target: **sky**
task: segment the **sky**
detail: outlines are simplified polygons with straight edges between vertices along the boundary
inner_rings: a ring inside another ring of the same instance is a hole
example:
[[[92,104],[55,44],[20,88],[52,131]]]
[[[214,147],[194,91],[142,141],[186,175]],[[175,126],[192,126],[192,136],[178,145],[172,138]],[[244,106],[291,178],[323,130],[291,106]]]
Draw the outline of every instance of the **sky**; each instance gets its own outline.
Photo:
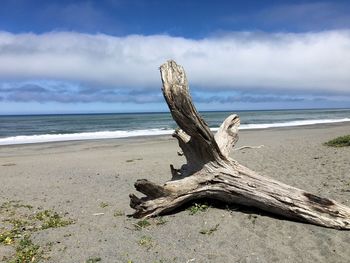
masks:
[[[229,110],[328,108],[350,108],[350,1],[268,1],[180,0],[176,1],[162,0],[98,0],[94,1],[36,0],[2,0],[0,10],[0,114],[100,113],[107,112],[150,112],[167,111],[167,106],[162,96],[159,66],[171,58],[185,67],[192,96],[198,110]]]

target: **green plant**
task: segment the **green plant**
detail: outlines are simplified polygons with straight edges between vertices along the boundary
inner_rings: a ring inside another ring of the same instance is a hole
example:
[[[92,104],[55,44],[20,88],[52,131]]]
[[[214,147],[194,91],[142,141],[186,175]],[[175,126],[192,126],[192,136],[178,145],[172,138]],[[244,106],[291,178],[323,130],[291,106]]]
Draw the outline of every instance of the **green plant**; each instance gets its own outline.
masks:
[[[122,216],[126,215],[124,214],[126,213],[120,210],[115,210],[114,215],[113,213],[114,217]]]
[[[350,135],[344,135],[346,136],[341,136],[331,140],[323,144],[327,145],[325,146],[337,147],[341,147],[350,146]]]
[[[219,224],[217,224],[213,227],[208,229],[204,229],[199,232],[200,233],[206,235],[210,235],[214,232],[217,231],[217,230],[219,226]]]
[[[0,232],[0,243],[2,244],[9,245],[14,244],[16,239],[20,238],[22,236],[26,229],[31,229],[34,227],[30,226],[30,223],[24,220],[16,219],[5,219],[4,221],[8,222],[8,223],[12,224],[12,228],[10,230],[6,230],[2,232]]]
[[[30,211],[33,207],[32,206],[23,204],[19,201],[9,201],[0,205],[0,212],[1,216],[0,221],[0,225],[6,226],[6,228],[0,228],[0,244],[12,246],[15,250],[14,254],[4,260],[9,263],[29,263],[38,262],[42,259],[44,259],[44,253],[49,250],[53,243],[48,243],[42,247],[34,243],[31,239],[31,233],[39,231],[43,229],[54,227],[61,227],[73,223],[72,220],[68,220],[63,218],[56,212],[48,210],[42,211],[35,214]]]
[[[6,231],[0,233],[0,243],[6,245],[10,245],[14,243],[15,242],[15,238],[17,238],[19,237],[17,231],[10,230],[6,230]]]
[[[109,204],[105,202],[101,202],[100,205],[101,208],[104,208],[109,206]]]
[[[20,240],[18,245],[16,248],[16,253],[13,259],[10,260],[9,263],[30,263],[39,262],[42,256],[43,251],[40,248],[40,246],[34,244],[31,239],[29,235],[24,235],[24,237]]]
[[[161,216],[157,217],[154,219],[156,225],[162,225],[168,222],[166,221],[168,220],[166,220]]]
[[[36,219],[43,222],[41,227],[42,229],[55,228],[61,227],[69,225],[73,223],[73,221],[69,219],[65,219],[62,217],[56,212],[49,210],[45,210],[36,214]]]
[[[22,204],[21,201],[13,200],[5,202],[2,204],[1,203],[0,209],[4,209],[17,208],[23,208],[32,209],[33,207],[33,206],[25,204]]]
[[[101,258],[99,257],[95,257],[97,258],[88,258],[90,259],[86,260],[86,263],[94,263],[102,261],[101,260]]]
[[[140,240],[138,242],[139,245],[148,248],[146,249],[150,249],[153,245],[153,241],[151,237],[147,236],[142,236]]]
[[[142,219],[144,220],[139,220],[135,225],[136,229],[139,230],[146,227],[150,226],[152,224],[146,219]]]
[[[208,210],[209,208],[210,207],[206,204],[201,204],[195,203],[190,207],[188,208],[190,216],[191,215],[193,215],[198,213],[199,212],[204,212]]]

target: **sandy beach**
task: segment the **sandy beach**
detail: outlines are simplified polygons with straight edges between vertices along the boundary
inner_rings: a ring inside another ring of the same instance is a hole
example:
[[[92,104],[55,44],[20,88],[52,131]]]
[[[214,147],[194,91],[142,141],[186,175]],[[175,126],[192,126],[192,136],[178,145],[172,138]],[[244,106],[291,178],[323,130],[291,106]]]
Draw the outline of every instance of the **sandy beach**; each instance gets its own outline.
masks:
[[[73,220],[73,224],[56,228],[50,228],[32,233],[33,242],[47,249],[44,262],[87,262],[90,258],[102,262],[147,263],[164,262],[307,262],[350,262],[350,232],[325,228],[275,217],[260,211],[240,207],[211,204],[208,210],[191,215],[187,209],[149,221],[150,225],[145,227],[135,226],[139,220],[126,217],[134,211],[129,207],[129,193],[136,193],[133,184],[137,179],[145,178],[158,183],[163,183],[170,178],[169,164],[179,167],[185,159],[177,155],[177,141],[169,136],[141,138],[50,143],[6,146],[0,146],[0,205],[13,200],[34,207],[27,212],[33,214],[46,209],[51,209]],[[265,146],[258,149],[247,149],[233,152],[232,157],[257,172],[310,192],[334,199],[350,207],[350,148],[332,148],[324,146],[324,142],[336,137],[350,133],[350,123],[326,125],[317,125],[300,127],[241,131],[238,145]],[[10,256],[15,252],[13,247],[0,244],[0,260]],[[202,234],[209,229],[216,229],[210,234]],[[6,218],[2,213],[0,226]]]

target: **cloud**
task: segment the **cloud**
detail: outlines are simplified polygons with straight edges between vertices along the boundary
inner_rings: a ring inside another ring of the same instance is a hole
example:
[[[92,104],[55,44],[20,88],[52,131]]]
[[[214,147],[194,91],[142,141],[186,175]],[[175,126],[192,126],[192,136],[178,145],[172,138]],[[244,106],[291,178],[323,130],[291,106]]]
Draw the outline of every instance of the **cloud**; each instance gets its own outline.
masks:
[[[251,32],[231,33],[223,36],[206,38],[198,40],[162,35],[153,35],[149,36],[135,35],[121,37],[99,34],[95,35],[70,32],[54,32],[42,34],[14,34],[0,31],[0,81],[4,83],[38,80],[58,81],[55,89],[64,88],[73,93],[77,92],[71,86],[59,87],[58,83],[74,83],[79,86],[91,89],[97,96],[111,96],[98,91],[114,90],[122,98],[123,93],[139,90],[158,91],[160,86],[158,67],[171,57],[184,66],[187,72],[191,86],[199,87],[205,90],[230,90],[267,92],[307,92],[311,94],[327,93],[332,94],[350,94],[350,30],[333,30],[329,31],[302,33],[255,33]],[[26,89],[18,99],[23,99],[33,94],[46,98],[45,86],[41,85],[41,92]],[[80,93],[82,100],[91,98]],[[61,92],[61,100],[65,101],[65,94]]]
[[[307,101],[308,99],[301,97],[280,96],[272,95],[265,95],[243,94],[238,94],[234,96],[223,96],[223,95],[219,93],[218,95],[208,96],[208,97],[200,95],[194,96],[193,98],[196,102],[207,103],[233,103],[237,102],[252,103],[275,102],[296,102]]]
[[[98,102],[115,103],[119,102],[124,103],[136,103],[140,104],[158,102],[163,101],[163,100],[160,90],[156,92],[149,90],[133,90],[135,89],[128,90],[104,88],[92,88],[76,84],[53,81],[34,81],[30,82],[19,82],[3,83],[0,87],[0,93],[4,95],[4,100],[14,102],[48,102],[71,103],[83,103]]]
[[[78,103],[134,103],[138,104],[159,103],[164,102],[160,89],[112,89],[108,87],[102,87],[96,88],[67,82],[57,81],[25,81],[23,82],[9,82],[0,84],[0,100],[9,102],[24,103],[48,103],[52,102],[69,104]],[[287,95],[279,93],[271,93],[219,90],[213,91],[202,89],[194,88],[191,93],[195,103],[219,105],[230,105],[238,103],[256,104],[267,103],[281,103],[290,105],[301,102],[306,104],[314,102],[334,103],[339,102],[345,103],[346,102],[350,103],[350,96],[342,96],[328,95],[318,96],[297,94]]]

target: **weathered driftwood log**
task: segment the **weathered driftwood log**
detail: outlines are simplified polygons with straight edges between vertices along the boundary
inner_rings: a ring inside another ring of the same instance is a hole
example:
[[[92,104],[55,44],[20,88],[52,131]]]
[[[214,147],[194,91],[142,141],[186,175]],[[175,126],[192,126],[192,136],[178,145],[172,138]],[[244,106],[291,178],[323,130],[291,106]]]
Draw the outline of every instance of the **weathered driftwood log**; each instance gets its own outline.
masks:
[[[229,153],[238,139],[238,127],[240,122],[238,115],[232,115],[227,118],[214,136],[205,122],[200,116],[192,102],[184,69],[173,61],[169,61],[160,67],[161,77],[163,84],[163,93],[173,118],[181,129],[177,129],[173,135],[178,141],[187,162],[179,169],[175,169],[171,164],[172,179],[161,186],[144,179],[135,182],[135,189],[146,196],[138,199],[134,194],[130,194],[130,206],[136,210],[133,216],[138,218],[155,216],[166,213],[189,201],[204,198],[216,199],[228,203],[234,203],[254,207],[293,219],[327,227],[341,229],[350,229],[350,208],[327,198],[323,198],[277,181],[270,178],[264,177],[245,167],[229,157]]]

